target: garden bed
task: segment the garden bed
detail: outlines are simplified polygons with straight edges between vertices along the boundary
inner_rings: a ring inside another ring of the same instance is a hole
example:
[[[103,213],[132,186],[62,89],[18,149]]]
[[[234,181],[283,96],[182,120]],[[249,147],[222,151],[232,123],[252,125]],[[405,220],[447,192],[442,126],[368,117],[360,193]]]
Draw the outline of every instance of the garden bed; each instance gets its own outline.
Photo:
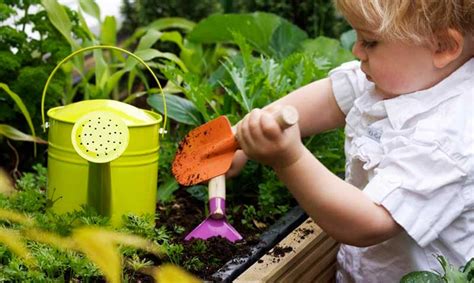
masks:
[[[191,271],[201,279],[219,282],[231,282],[249,267],[256,262],[276,244],[305,220],[307,216],[297,205],[267,229],[263,231],[255,226],[253,230],[248,225],[244,225],[239,221],[234,221],[232,224],[244,239],[233,243],[221,237],[214,237],[205,241],[199,240],[185,241],[184,237],[206,218],[203,204],[189,195],[184,190],[180,190],[177,194],[172,204],[157,207],[159,218],[156,222],[157,227],[164,225],[170,230],[174,230],[177,226],[183,228],[181,234],[174,239],[175,243],[183,245],[186,251],[181,258],[182,262],[195,263],[195,266],[187,266]],[[243,219],[242,210],[236,210],[232,215],[234,219]],[[201,247],[204,241],[206,248]],[[202,267],[199,262],[205,263]]]

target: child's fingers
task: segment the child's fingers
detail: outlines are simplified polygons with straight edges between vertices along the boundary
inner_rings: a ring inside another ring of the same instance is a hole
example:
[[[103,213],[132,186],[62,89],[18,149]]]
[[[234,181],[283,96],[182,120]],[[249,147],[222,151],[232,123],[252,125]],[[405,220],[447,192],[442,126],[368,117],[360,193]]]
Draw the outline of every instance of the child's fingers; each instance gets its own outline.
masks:
[[[276,139],[280,136],[282,131],[280,127],[272,114],[265,111],[261,114],[260,123],[261,131],[265,138],[268,139],[272,140]]]

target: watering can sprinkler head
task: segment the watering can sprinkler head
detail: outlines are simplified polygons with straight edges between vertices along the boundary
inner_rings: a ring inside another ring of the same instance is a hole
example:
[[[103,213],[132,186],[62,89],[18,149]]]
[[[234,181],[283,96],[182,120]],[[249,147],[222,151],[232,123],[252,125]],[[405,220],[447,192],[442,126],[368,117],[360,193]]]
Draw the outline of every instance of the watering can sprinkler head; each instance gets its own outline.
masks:
[[[119,116],[108,111],[94,111],[83,116],[75,123],[71,133],[71,140],[74,148],[79,155],[90,162],[97,163],[107,163],[121,156],[127,147],[129,139],[129,131],[127,126],[123,120]]]

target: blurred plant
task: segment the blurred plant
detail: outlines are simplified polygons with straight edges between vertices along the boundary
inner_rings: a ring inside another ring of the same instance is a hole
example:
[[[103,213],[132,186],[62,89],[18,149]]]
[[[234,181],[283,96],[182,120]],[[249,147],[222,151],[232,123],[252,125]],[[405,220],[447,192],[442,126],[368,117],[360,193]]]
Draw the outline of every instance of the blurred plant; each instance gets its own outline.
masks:
[[[312,37],[320,36],[339,37],[342,33],[350,28],[347,22],[340,16],[336,13],[333,5],[333,1],[329,0],[304,0],[300,1],[280,0],[269,1],[265,0],[226,0],[227,4],[226,13],[230,12],[239,13],[261,11],[275,14],[293,23],[306,31]]]
[[[181,17],[193,21],[198,21],[214,13],[223,11],[218,1],[208,0],[201,1],[197,0],[177,0],[165,1],[143,0],[129,1],[131,0],[123,0],[121,11],[125,18],[123,29],[125,33],[132,33],[136,28],[147,25],[159,18],[176,17]]]
[[[470,259],[465,265],[460,267],[457,269],[447,261],[445,257],[438,255],[437,259],[443,270],[444,274],[427,271],[417,271],[411,272],[407,274],[401,278],[400,283],[442,283],[455,283],[474,282],[474,258]]]
[[[106,225],[106,218],[100,216],[90,209],[59,215],[49,210],[49,203],[44,192],[46,184],[46,168],[40,165],[35,165],[36,173],[25,173],[18,182],[18,191],[9,197],[0,194],[0,243],[0,259],[2,263],[0,270],[0,278],[11,280],[42,281],[58,280],[67,281],[78,279],[85,280],[94,280],[104,276],[110,282],[120,282],[122,277],[122,262],[128,262],[127,268],[131,268],[135,271],[146,272],[151,276],[159,276],[154,266],[138,254],[139,249],[149,254],[153,254],[159,258],[164,258],[168,252],[158,243],[167,241],[167,237],[150,223],[149,218],[130,215],[124,220],[125,226],[122,231],[113,231],[106,227],[99,227]],[[127,249],[135,251],[127,255]],[[127,259],[122,261],[122,255],[126,255]],[[174,282],[168,279],[163,282]]]

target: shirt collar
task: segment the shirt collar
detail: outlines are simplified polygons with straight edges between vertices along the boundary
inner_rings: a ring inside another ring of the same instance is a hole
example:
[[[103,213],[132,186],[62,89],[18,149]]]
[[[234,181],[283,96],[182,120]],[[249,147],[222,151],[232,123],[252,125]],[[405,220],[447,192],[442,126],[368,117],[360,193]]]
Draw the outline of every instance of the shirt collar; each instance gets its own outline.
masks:
[[[462,89],[461,85],[465,82],[474,78],[474,59],[472,58],[446,78],[434,86],[428,89],[407,94],[383,101],[389,121],[395,129],[400,129],[405,123],[407,121],[417,115],[428,111],[447,100],[462,93]]]

